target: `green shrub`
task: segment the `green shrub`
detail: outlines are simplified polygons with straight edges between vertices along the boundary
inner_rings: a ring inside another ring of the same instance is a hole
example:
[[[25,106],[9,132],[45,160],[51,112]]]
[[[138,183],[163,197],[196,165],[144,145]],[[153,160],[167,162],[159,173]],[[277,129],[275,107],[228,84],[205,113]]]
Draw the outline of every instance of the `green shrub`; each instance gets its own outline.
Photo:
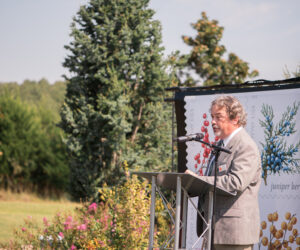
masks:
[[[27,218],[22,226],[15,231],[15,239],[5,248],[20,249],[38,248],[49,249],[141,249],[148,246],[150,218],[149,214],[150,208],[149,184],[138,180],[136,176],[130,178],[127,176],[126,182],[121,186],[110,189],[105,187],[99,190],[99,194],[104,201],[99,203],[83,204],[81,208],[77,209],[72,213],[58,213],[51,222],[44,218],[42,227],[39,227],[37,223],[31,218]]]

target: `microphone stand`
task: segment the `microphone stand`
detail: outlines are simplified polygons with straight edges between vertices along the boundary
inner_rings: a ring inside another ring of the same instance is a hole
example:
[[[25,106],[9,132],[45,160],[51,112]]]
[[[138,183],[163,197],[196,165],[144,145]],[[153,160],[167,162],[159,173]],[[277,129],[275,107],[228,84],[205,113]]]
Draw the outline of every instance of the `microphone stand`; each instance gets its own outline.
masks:
[[[222,147],[215,145],[214,144],[205,142],[199,139],[195,138],[194,140],[202,143],[207,145],[214,150],[211,152],[215,155],[214,178],[213,192],[212,211],[212,217],[211,238],[211,242],[210,249],[213,249],[214,236],[215,224],[215,213],[216,195],[216,188],[217,172],[217,168],[218,158],[220,154],[221,150],[222,151],[226,153],[231,154],[231,151],[228,150]]]

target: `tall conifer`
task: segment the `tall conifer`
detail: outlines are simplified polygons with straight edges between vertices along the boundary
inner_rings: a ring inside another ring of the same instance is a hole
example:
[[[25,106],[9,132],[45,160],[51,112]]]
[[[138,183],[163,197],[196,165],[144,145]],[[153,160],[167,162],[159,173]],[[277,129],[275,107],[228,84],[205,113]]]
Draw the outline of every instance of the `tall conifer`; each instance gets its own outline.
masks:
[[[130,166],[137,165],[144,169],[164,168],[169,158],[170,149],[169,145],[170,133],[168,128],[169,120],[163,102],[163,92],[169,81],[165,73],[165,68],[162,58],[161,35],[161,27],[158,21],[153,20],[154,11],[148,8],[148,0],[91,0],[88,4],[80,8],[71,26],[71,35],[73,39],[66,48],[70,52],[64,62],[64,66],[69,70],[71,76],[65,78],[68,80],[66,99],[61,111],[61,126],[67,135],[66,142],[71,155],[71,176],[72,194],[75,199],[92,197],[97,187],[105,182],[112,186],[120,181],[122,163],[127,160]]]

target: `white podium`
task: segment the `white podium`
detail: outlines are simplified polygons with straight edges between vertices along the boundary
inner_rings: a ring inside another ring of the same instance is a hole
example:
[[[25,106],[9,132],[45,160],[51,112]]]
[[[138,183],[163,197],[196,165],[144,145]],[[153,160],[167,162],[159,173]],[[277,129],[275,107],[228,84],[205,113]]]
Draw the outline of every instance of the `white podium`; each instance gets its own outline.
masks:
[[[209,197],[208,216],[208,221],[205,220],[193,202],[192,204],[197,211],[197,212],[204,221],[207,226],[194,245],[203,237],[206,232],[208,232],[207,249],[210,250],[211,243],[212,221],[213,210],[212,206],[213,202],[213,185],[210,184],[191,174],[162,172],[131,172],[131,174],[135,174],[151,181],[152,185],[151,195],[150,218],[149,246],[148,249],[152,250],[154,246],[155,201],[156,197],[156,191],[160,186],[176,192],[176,210],[174,224],[175,224],[174,243],[174,249],[185,249],[186,245],[186,240],[187,206],[189,198],[203,195],[208,193]],[[231,196],[235,194],[226,191],[217,187],[216,190],[217,194]],[[181,238],[181,246],[179,246],[179,233],[182,229]],[[182,193],[183,189],[183,200],[181,203]]]

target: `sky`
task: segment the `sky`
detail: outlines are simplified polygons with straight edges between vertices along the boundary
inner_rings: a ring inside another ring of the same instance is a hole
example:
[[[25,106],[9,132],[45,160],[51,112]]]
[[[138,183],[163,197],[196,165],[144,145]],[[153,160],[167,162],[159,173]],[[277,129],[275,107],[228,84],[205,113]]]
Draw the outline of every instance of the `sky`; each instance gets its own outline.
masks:
[[[294,72],[300,64],[300,17],[299,13],[300,5],[299,0],[209,0],[150,0],[149,7],[155,10],[154,19],[159,20],[162,26],[163,45],[165,49],[164,55],[167,55],[176,50],[186,53],[190,52],[190,48],[182,42],[182,35],[195,36],[197,32],[191,27],[191,23],[196,23],[201,16],[201,12],[205,11],[209,19],[218,20],[220,26],[224,27],[223,37],[220,43],[226,47],[227,51],[235,53],[243,60],[249,63],[250,70],[256,69],[261,73],[256,79],[279,80],[284,78],[283,69],[287,68],[290,72]],[[0,82],[15,82],[22,83],[25,79],[37,81],[44,78],[53,83],[63,79],[62,74],[68,74],[68,70],[61,65],[68,52],[63,46],[70,43],[70,25],[80,6],[86,4],[89,0],[0,0]]]

